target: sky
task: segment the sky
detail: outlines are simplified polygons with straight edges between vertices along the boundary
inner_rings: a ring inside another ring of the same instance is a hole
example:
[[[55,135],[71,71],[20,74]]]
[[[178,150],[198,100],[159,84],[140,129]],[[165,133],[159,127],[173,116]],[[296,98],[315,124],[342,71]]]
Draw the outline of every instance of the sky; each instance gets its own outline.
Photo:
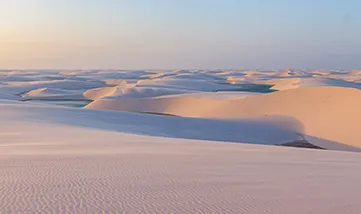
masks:
[[[361,1],[357,0],[0,0],[0,69],[165,69],[193,68],[208,69],[266,69],[289,68],[312,69],[361,69]]]

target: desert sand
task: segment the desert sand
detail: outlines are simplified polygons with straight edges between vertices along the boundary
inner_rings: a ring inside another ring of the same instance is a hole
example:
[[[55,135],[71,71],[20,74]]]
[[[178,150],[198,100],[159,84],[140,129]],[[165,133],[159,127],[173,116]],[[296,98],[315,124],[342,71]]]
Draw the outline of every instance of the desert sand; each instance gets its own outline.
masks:
[[[358,214],[361,209],[359,200],[361,196],[360,181],[361,148],[359,127],[361,127],[361,73],[356,71],[314,71],[292,70],[263,71],[202,70],[150,71],[50,71],[0,71],[0,167],[2,171],[0,179],[0,213],[237,213],[273,213],[277,214],[332,213]],[[284,147],[304,144],[313,145],[315,149]]]

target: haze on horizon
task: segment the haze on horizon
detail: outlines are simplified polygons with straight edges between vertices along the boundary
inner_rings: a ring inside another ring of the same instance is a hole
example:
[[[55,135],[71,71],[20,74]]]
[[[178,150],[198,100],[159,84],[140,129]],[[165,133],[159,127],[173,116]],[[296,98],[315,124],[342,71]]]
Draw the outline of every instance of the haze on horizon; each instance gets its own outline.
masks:
[[[361,68],[361,15],[359,11],[361,0],[295,0],[291,1],[281,0],[198,0],[55,0],[0,0],[0,69],[20,69],[57,68],[61,69],[112,68],[134,69],[139,68],[257,68],[334,68],[357,69]]]

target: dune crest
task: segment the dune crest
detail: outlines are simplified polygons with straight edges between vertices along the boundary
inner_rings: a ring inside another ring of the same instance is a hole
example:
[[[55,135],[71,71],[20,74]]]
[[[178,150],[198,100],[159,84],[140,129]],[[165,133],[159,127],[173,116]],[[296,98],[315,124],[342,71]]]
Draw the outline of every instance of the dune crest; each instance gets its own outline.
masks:
[[[295,84],[298,83],[302,80],[299,78],[282,78],[284,79],[279,79],[269,80],[265,83],[272,85],[271,89],[276,90],[285,90],[294,89],[299,87],[301,86]]]
[[[36,96],[47,90],[47,88],[41,88],[33,90],[32,90],[24,94],[24,95],[29,96]]]
[[[97,88],[88,90],[83,93],[83,96],[86,98],[93,100],[101,99],[101,98],[113,95],[117,90],[117,88],[115,87],[103,87],[101,88]]]

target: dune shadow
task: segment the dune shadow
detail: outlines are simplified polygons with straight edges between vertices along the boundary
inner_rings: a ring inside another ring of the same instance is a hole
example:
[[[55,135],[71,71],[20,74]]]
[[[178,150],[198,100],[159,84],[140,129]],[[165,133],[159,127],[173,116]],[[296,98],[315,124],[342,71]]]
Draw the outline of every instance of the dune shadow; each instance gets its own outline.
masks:
[[[188,139],[230,142],[259,144],[281,144],[303,139],[302,135],[304,128],[300,122],[291,117],[277,116],[257,118],[220,119],[198,118],[189,118],[160,115],[124,112],[82,109],[80,110],[66,109],[54,111],[54,115],[61,114],[50,118],[53,122],[104,130],[143,135],[165,137]]]
[[[44,117],[38,116],[44,113],[41,107],[33,107],[27,106],[27,116],[38,121],[48,122],[69,125],[69,129],[73,126],[84,127],[106,131],[117,132],[149,136],[186,139],[202,140],[222,142],[243,143],[269,145],[280,145],[298,147],[350,151],[361,151],[361,149],[345,145],[341,143],[315,137],[304,134],[305,129],[302,123],[293,117],[279,116],[265,116],[261,117],[229,119],[193,118],[177,117],[161,115],[101,110],[66,108],[46,108],[46,113],[52,117]]]

